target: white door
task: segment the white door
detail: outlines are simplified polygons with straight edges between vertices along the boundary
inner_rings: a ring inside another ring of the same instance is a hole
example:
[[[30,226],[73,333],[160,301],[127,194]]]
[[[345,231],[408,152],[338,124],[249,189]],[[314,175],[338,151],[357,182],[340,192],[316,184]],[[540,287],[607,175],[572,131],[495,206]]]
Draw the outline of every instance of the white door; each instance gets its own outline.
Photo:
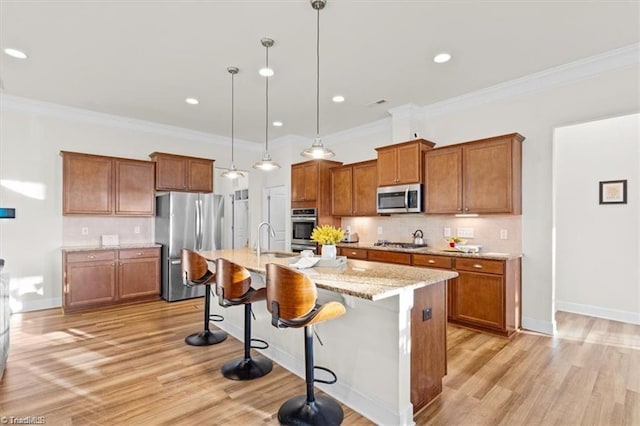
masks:
[[[274,250],[285,250],[286,223],[287,219],[286,208],[287,202],[285,186],[276,186],[263,189],[263,209],[262,220],[270,223],[274,230],[276,235],[275,237],[271,237],[270,233],[263,229],[263,241],[267,241],[266,248]]]
[[[233,216],[234,214],[233,227],[233,248],[238,249],[246,247],[248,244],[248,211],[249,207],[248,192],[247,188],[242,190],[236,190],[234,193]]]

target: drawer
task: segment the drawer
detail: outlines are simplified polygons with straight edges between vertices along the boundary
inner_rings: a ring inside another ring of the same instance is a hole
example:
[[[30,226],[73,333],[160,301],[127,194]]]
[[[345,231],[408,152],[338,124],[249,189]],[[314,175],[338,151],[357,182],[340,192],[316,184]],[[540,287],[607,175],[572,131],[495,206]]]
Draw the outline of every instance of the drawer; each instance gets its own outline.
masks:
[[[443,256],[439,256],[420,254],[413,254],[413,260],[412,258],[413,265],[417,266],[421,266],[438,268],[451,269],[453,266],[452,258]]]
[[[102,250],[100,251],[90,251],[67,253],[66,256],[66,260],[68,263],[77,262],[86,262],[108,260],[115,260],[115,252],[112,250]]]
[[[382,262],[402,264],[409,265],[411,264],[411,254],[407,253],[399,252],[384,251],[374,250],[370,250],[368,254],[368,260],[373,261],[378,261]]]
[[[347,256],[349,258],[366,260],[367,258],[367,250],[365,249],[348,248],[342,247],[341,250],[341,255]]]
[[[482,272],[492,274],[497,274],[502,275],[504,272],[504,261],[496,260],[477,259],[461,258],[455,258],[455,269],[461,271]]]
[[[142,248],[140,249],[128,249],[119,251],[119,259],[147,258],[150,257],[159,257],[159,248]]]

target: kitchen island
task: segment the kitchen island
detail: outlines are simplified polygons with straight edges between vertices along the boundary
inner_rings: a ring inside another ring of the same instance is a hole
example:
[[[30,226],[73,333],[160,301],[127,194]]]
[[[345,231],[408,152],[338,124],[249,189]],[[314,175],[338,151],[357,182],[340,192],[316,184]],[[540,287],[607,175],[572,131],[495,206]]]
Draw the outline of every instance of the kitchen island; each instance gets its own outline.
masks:
[[[319,304],[334,300],[345,304],[347,314],[337,319],[317,325],[316,330],[325,345],[315,345],[315,364],[329,368],[337,374],[338,382],[333,385],[316,384],[318,388],[378,424],[397,425],[412,425],[414,412],[427,404],[441,392],[441,380],[446,371],[446,281],[457,276],[456,272],[350,259],[341,267],[317,267],[301,270],[313,280],[318,288]],[[270,347],[260,352],[299,376],[304,377],[303,329],[277,329],[271,325],[271,317],[264,304],[257,303],[252,306],[257,320],[253,324],[253,336],[269,341]],[[272,253],[263,253],[260,257],[248,249],[207,251],[200,253],[212,261],[221,257],[243,266],[251,272],[254,288],[263,287],[266,263],[291,264],[291,258],[277,257]],[[215,324],[240,340],[243,338],[243,309],[221,308],[214,300],[210,312],[225,316],[225,321]]]

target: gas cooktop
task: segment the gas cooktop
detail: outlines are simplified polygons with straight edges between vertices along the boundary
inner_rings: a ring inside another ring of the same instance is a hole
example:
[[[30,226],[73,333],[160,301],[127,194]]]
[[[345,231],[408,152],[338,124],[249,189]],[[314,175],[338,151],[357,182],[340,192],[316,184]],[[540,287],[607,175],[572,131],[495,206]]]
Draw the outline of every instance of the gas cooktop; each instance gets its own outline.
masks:
[[[394,248],[413,249],[423,248],[427,247],[427,244],[418,244],[403,242],[402,242],[377,241],[379,242],[377,242],[373,244],[374,246]]]

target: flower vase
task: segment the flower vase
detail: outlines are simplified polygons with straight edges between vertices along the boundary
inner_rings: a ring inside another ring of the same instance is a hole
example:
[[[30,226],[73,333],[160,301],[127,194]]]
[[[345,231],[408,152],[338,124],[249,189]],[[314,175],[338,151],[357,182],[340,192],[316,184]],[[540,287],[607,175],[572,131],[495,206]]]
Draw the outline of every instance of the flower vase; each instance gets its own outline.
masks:
[[[324,259],[336,259],[337,250],[335,245],[329,244],[323,244],[322,247],[321,258]]]

